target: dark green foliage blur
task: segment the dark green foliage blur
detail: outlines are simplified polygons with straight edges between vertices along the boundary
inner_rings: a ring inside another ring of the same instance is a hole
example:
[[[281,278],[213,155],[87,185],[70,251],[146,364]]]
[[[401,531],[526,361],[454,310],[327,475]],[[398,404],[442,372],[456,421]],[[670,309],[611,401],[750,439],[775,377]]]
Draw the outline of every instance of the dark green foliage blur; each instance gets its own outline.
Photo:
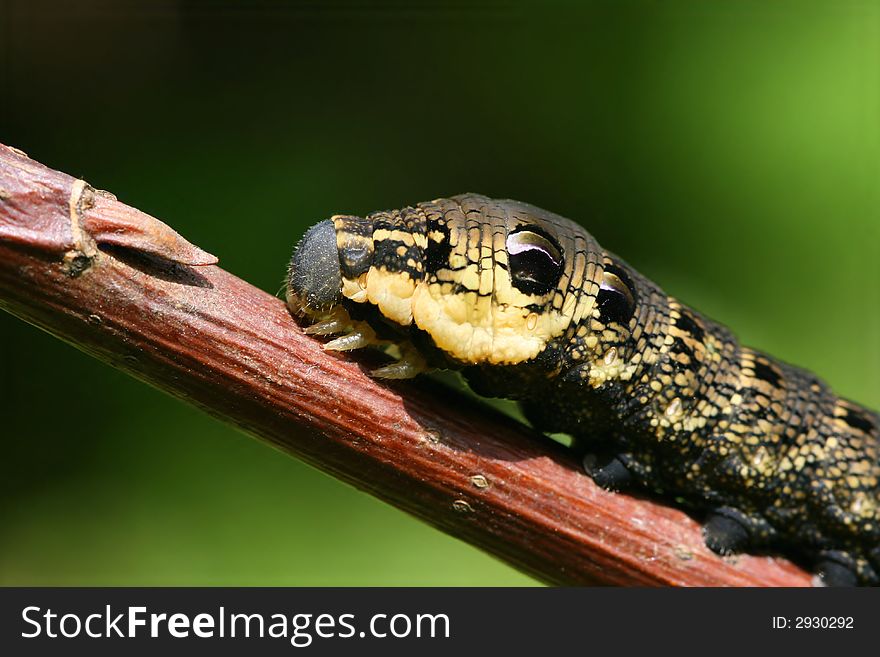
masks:
[[[279,289],[291,249],[306,226],[335,213],[361,213],[467,191],[521,199],[573,218],[669,292],[734,328],[744,341],[816,371],[840,392],[876,409],[880,404],[880,7],[876,2],[741,1],[540,3],[478,2],[173,2],[4,0],[0,13],[0,141],[119,196],[121,200],[157,216],[218,257],[226,268],[271,293]],[[172,584],[291,585],[526,584],[532,580],[488,557],[108,367],[11,316],[0,313],[0,584]]]

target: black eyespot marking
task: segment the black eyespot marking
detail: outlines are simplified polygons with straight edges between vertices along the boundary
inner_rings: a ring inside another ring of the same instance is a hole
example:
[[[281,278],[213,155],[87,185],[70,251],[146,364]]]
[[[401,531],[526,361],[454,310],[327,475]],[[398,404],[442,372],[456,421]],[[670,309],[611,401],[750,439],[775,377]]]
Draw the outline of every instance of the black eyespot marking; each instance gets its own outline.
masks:
[[[765,381],[771,385],[778,388],[781,387],[782,379],[780,375],[771,367],[757,360],[754,364],[754,374],[755,378]]]
[[[670,348],[670,353],[677,355],[684,355],[690,360],[694,360],[695,356],[694,352],[681,338],[675,337]]]
[[[875,430],[875,427],[865,415],[851,409],[848,409],[847,414],[842,418],[849,426],[866,433],[870,433]]]
[[[627,326],[635,311],[636,299],[633,285],[629,277],[623,269],[612,264],[605,264],[603,277],[597,299],[597,303],[600,313],[600,321],[606,324],[616,323],[622,326]]]
[[[510,233],[506,241],[511,279],[512,284],[523,293],[535,295],[544,295],[556,288],[563,271],[564,260],[561,248],[552,237],[536,226],[524,226]]]
[[[679,316],[675,321],[675,325],[680,329],[688,333],[698,342],[703,342],[705,338],[705,332],[695,321],[691,314],[682,309]]]

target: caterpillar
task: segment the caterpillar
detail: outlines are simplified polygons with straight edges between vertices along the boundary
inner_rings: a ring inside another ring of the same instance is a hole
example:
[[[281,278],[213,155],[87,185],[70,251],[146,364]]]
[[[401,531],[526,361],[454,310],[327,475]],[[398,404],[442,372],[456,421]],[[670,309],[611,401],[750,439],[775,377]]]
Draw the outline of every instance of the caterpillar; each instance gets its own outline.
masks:
[[[571,434],[574,448],[585,453],[584,468],[599,486],[618,491],[634,487],[673,497],[704,516],[703,532],[707,547],[720,554],[774,549],[809,561],[822,582],[829,585],[880,585],[880,415],[838,396],[814,374],[739,344],[731,331],[678,301],[611,252],[604,250],[586,230],[566,218],[521,202],[465,194],[365,216],[336,215],[309,228],[295,250],[286,276],[289,309],[311,320],[306,333],[335,337],[324,345],[329,351],[384,346],[395,360],[372,373],[379,378],[409,378],[434,368],[458,369],[477,394],[516,400],[536,430]]]

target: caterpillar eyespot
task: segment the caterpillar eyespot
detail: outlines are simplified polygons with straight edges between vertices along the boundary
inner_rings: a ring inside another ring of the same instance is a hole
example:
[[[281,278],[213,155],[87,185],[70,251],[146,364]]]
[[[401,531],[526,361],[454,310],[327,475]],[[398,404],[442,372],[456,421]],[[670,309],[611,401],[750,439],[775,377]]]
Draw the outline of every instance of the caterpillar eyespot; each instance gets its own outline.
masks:
[[[632,284],[624,270],[613,265],[605,265],[600,286],[600,290],[597,300],[601,320],[606,324],[615,323],[623,326],[627,325],[635,312],[636,302]]]
[[[668,495],[705,514],[704,533],[708,547],[722,554],[751,549],[773,549],[810,560],[825,583],[880,585],[880,415],[836,395],[811,373],[741,345],[728,329],[692,310],[599,245],[589,233],[573,221],[524,203],[467,194],[359,217],[340,214],[311,228],[296,249],[289,267],[287,298],[291,309],[313,321],[309,333],[339,336],[325,346],[338,350],[394,342],[401,359],[373,373],[378,377],[409,378],[431,368],[457,368],[474,389],[518,401],[537,430],[572,434],[574,447],[588,453],[586,470],[603,488],[618,489],[634,486]]]
[[[528,294],[544,294],[554,289],[561,275],[564,262],[559,248],[549,239],[535,230],[527,227],[510,232],[506,240],[506,244],[511,282],[518,289]]]

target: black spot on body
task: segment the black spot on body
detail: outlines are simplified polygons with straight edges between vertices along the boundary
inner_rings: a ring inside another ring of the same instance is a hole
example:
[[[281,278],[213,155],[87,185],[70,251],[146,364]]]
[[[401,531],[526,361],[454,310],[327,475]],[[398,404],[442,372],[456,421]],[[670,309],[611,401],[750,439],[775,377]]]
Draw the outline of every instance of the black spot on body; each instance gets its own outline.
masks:
[[[759,361],[755,361],[754,366],[755,378],[762,380],[768,383],[772,386],[778,388],[782,387],[782,377],[770,366]]]
[[[870,433],[875,430],[875,426],[867,416],[851,409],[847,409],[847,414],[842,418],[848,425],[865,433]]]
[[[674,354],[684,354],[689,358],[693,360],[694,358],[694,352],[680,337],[674,337],[673,343],[670,347],[670,352]]]
[[[406,272],[415,278],[417,275],[417,271],[406,263],[411,259],[417,263],[421,258],[418,247],[414,246],[410,246],[399,240],[385,239],[373,243],[375,251],[372,260],[372,265],[378,267],[382,267],[391,272]],[[405,253],[401,256],[398,251],[402,247]]]
[[[705,332],[696,322],[690,313],[683,309],[682,309],[679,316],[675,321],[675,326],[691,335],[696,341],[703,342],[705,338]]]
[[[428,243],[424,260],[425,269],[428,274],[436,274],[440,269],[449,269],[449,260],[452,248],[449,239],[449,230],[446,225],[438,222],[429,222]],[[444,236],[441,241],[437,242],[431,235],[432,232],[440,233]]]

